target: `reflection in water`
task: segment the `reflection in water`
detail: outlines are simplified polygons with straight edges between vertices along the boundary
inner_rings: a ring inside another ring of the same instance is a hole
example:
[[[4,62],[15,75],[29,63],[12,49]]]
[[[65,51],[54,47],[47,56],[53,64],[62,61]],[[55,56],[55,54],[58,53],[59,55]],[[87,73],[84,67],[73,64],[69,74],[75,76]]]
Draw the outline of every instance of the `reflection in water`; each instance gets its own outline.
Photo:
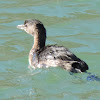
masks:
[[[97,76],[93,74],[89,73],[86,73],[90,75],[87,77],[88,82],[89,81],[100,81],[100,77]]]

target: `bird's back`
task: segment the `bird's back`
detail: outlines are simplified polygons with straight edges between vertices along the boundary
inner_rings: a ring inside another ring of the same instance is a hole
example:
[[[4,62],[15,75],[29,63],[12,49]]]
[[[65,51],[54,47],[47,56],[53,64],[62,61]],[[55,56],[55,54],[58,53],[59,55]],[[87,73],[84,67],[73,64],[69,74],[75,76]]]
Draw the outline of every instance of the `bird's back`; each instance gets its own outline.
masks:
[[[71,52],[66,48],[62,46],[52,45],[48,46],[47,46],[38,51],[38,58],[39,62],[42,62],[49,66],[60,66],[67,70],[74,72],[79,72],[77,71],[82,72],[86,72],[84,71],[88,70],[88,66],[85,62],[81,60],[77,57]]]

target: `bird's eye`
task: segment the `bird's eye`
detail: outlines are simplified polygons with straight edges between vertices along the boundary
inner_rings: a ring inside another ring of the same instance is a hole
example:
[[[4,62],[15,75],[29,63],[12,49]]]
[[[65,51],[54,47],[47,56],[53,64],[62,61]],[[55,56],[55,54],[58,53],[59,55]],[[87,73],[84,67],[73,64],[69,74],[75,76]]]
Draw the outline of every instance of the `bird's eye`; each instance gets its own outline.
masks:
[[[27,27],[27,25],[24,26]]]

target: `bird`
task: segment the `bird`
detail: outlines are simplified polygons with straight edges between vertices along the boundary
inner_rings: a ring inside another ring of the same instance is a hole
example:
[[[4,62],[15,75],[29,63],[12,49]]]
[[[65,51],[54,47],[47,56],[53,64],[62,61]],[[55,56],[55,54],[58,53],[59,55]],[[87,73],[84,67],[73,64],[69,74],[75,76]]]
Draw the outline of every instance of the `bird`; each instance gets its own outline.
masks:
[[[46,30],[42,22],[36,19],[27,19],[29,20],[25,20],[24,24],[18,25],[17,24],[17,28],[23,30],[27,33],[33,36],[34,38],[34,43],[29,53],[29,68],[35,69],[38,68],[43,68],[56,67],[60,67],[70,72],[76,73],[80,72],[78,73],[86,72],[89,68],[87,64],[82,60],[79,58],[68,49],[63,46],[60,46],[56,44],[52,45],[47,45],[47,46],[45,45],[46,41]]]

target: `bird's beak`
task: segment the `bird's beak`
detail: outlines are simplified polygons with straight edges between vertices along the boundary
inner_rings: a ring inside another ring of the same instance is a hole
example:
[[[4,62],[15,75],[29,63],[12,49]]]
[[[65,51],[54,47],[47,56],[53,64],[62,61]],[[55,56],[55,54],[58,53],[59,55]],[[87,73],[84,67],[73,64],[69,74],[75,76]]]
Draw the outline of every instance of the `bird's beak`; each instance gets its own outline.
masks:
[[[21,24],[23,25],[18,25],[17,28],[20,29],[24,30],[25,29],[25,25]]]

